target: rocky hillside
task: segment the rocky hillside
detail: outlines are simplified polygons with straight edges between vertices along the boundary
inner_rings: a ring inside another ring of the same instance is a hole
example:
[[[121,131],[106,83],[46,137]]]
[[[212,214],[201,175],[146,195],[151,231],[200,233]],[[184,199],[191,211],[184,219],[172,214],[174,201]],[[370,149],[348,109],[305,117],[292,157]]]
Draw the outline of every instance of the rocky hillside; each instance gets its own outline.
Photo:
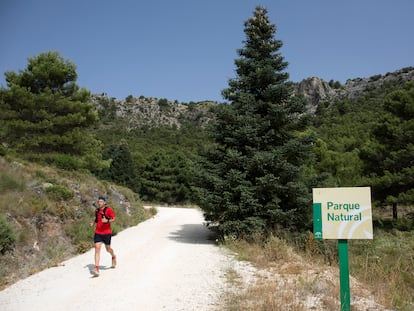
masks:
[[[408,81],[414,81],[414,67],[408,67],[383,75],[379,74],[368,78],[360,78],[350,79],[343,85],[339,84],[339,82],[327,82],[317,77],[313,77],[306,79],[295,85],[295,93],[302,94],[308,99],[308,107],[311,112],[315,112],[318,106],[321,101],[332,101],[338,99],[355,99],[364,92],[381,89],[385,83],[394,83],[400,85]]]
[[[115,116],[123,121],[127,129],[135,128],[145,126],[155,126],[165,125],[180,128],[183,124],[188,123],[198,126],[204,126],[212,119],[212,115],[209,111],[211,107],[219,103],[210,101],[183,103],[150,97],[144,97],[134,98],[130,96],[123,100],[112,98],[108,98],[106,94],[102,94],[93,96],[92,100],[100,110],[108,109],[113,111]],[[414,80],[414,67],[408,67],[383,75],[379,74],[368,78],[361,78],[349,79],[343,86],[338,82],[328,82],[316,77],[307,78],[299,83],[293,83],[295,93],[299,94],[303,94],[308,101],[308,108],[310,112],[314,113],[321,101],[332,101],[342,98],[349,98],[354,99],[363,93],[372,90],[379,89],[386,83],[394,83],[401,84],[405,82]]]
[[[105,114],[104,110],[113,112],[113,117],[122,121],[128,130],[145,126],[156,127],[161,125],[179,128],[184,124],[192,124],[196,126],[204,126],[212,119],[212,115],[210,111],[211,107],[218,103],[206,101],[196,103],[192,102],[188,104],[175,101],[170,101],[166,99],[160,99],[152,97],[144,97],[134,98],[130,96],[123,100],[119,100],[114,98],[109,98],[104,94],[101,95],[93,95],[92,100],[98,110]]]
[[[73,171],[64,171],[57,169],[6,157],[0,157],[0,290],[18,280],[45,268],[57,265],[62,261],[76,254],[84,252],[93,247],[93,228],[89,227],[89,222],[94,219],[94,205],[98,196],[103,194],[108,197],[108,201],[117,213],[117,220],[113,227],[114,231],[119,232],[144,220],[150,216],[143,206],[137,195],[128,189],[111,183],[99,180],[90,174]]]

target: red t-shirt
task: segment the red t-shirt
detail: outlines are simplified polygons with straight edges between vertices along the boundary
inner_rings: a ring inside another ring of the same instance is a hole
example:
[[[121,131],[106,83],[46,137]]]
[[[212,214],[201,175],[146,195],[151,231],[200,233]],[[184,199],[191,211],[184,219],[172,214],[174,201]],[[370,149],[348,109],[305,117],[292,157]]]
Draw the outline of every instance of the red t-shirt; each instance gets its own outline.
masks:
[[[105,206],[101,208],[100,208],[97,214],[97,223],[95,229],[95,233],[100,234],[111,234],[112,232],[110,223],[103,223],[102,220],[103,211],[105,207]],[[115,214],[111,207],[107,207],[105,212],[105,216],[112,219],[113,218],[115,217]]]

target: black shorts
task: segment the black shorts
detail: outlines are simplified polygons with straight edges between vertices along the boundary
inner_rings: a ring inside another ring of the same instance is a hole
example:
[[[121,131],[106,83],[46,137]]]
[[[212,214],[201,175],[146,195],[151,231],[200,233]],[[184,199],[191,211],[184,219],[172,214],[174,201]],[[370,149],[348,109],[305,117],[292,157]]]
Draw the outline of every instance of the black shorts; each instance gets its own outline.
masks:
[[[94,238],[94,243],[102,242],[106,245],[110,245],[111,244],[111,240],[112,234],[99,234],[95,233]]]

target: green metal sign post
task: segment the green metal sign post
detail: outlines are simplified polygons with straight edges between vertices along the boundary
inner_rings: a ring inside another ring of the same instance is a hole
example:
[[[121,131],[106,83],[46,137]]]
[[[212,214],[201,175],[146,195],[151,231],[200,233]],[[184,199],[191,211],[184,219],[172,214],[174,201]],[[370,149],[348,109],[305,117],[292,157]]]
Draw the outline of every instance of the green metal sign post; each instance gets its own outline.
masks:
[[[341,311],[350,311],[350,291],[349,272],[348,249],[348,240],[344,239],[339,239],[338,242],[339,264],[340,272],[340,293],[341,307]]]
[[[314,227],[314,238],[318,240],[327,239],[338,239],[338,244],[340,283],[340,291],[341,311],[350,311],[350,291],[349,272],[348,249],[348,239],[373,239],[372,217],[371,206],[371,192],[369,187],[338,187],[336,188],[313,188],[313,205]]]

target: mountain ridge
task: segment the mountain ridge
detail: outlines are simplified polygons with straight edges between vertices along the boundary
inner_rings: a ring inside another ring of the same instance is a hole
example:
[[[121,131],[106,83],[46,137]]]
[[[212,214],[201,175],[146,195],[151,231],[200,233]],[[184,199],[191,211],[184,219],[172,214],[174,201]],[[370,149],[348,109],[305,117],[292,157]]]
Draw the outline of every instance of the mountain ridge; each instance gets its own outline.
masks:
[[[179,128],[185,124],[190,123],[194,125],[203,127],[211,121],[213,117],[210,108],[220,103],[207,100],[199,102],[181,103],[176,100],[172,101],[164,98],[148,97],[140,96],[139,98],[135,98],[131,95],[124,99],[109,98],[104,92],[103,94],[93,94],[91,100],[101,114],[106,116],[111,111],[112,117],[120,119],[128,130],[146,126],[150,127],[167,126]],[[355,99],[365,92],[382,88],[386,83],[393,83],[399,85],[409,81],[414,81],[414,67],[406,67],[395,71],[376,75],[366,78],[360,78],[348,79],[345,84],[341,84],[332,80],[328,82],[318,77],[310,77],[305,79],[300,82],[291,82],[294,94],[301,94],[307,99],[307,108],[309,112],[315,113],[320,103],[328,101],[330,104],[339,99]]]

